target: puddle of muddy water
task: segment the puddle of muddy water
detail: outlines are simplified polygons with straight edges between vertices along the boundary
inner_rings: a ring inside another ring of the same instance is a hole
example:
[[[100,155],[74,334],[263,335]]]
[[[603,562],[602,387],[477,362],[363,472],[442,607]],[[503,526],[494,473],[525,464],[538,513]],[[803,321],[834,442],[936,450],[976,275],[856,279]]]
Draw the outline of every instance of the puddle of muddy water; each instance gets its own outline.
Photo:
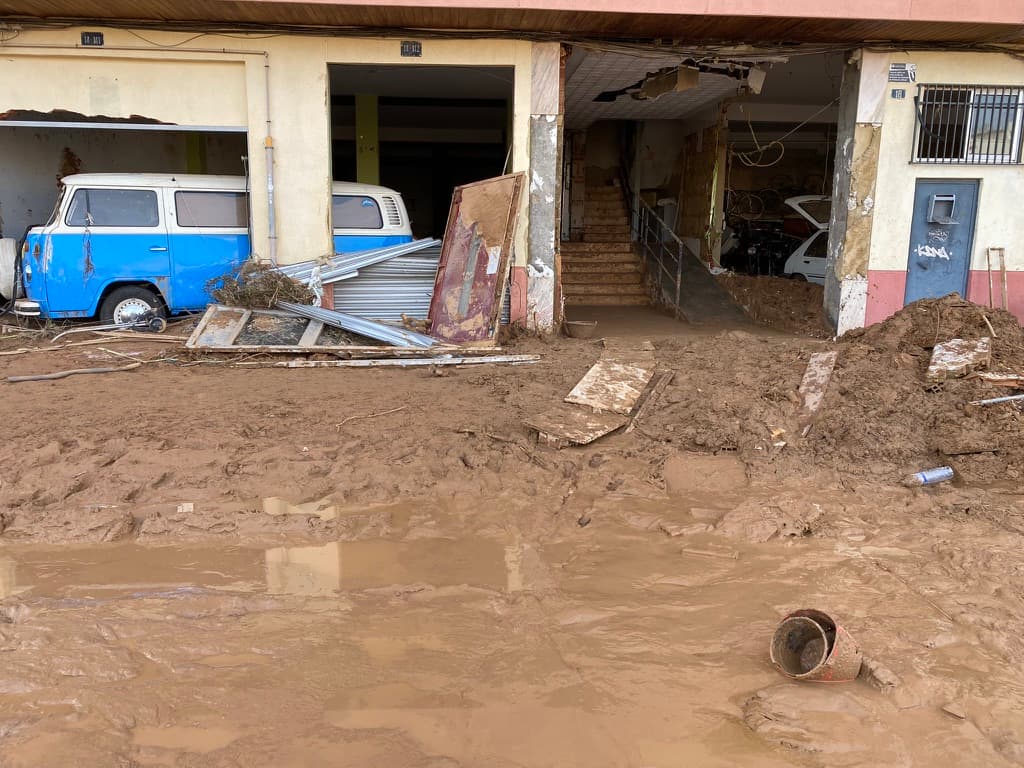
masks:
[[[436,587],[463,585],[499,590],[507,587],[506,547],[498,541],[432,538],[405,542],[379,540],[261,549],[238,547],[148,547],[131,544],[73,549],[31,548],[12,556],[0,556],[0,598],[24,593],[36,597],[108,598],[113,597],[155,597],[187,594],[190,589],[305,595],[327,595],[339,592],[417,585]]]
[[[708,497],[696,496],[685,506],[619,498],[595,507],[593,524],[542,538],[496,524],[487,535],[443,536],[461,525],[439,515],[431,536],[276,547],[147,547],[125,544],[79,548],[10,547],[0,555],[0,598],[25,606],[25,617],[0,628],[4,664],[0,684],[0,746],[11,765],[133,764],[143,765],[378,766],[719,766],[928,765],[956,753],[965,765],[1010,766],[974,722],[956,723],[938,705],[954,695],[970,703],[971,716],[995,722],[980,702],[992,679],[956,671],[992,662],[967,643],[934,652],[904,638],[936,636],[946,625],[930,606],[848,547],[813,539],[750,545],[706,531],[672,537],[659,528],[658,517],[685,523],[715,514]],[[779,617],[798,607],[824,607],[840,616],[869,653],[880,656],[911,679],[930,664],[943,680],[889,698],[863,682],[824,687],[786,681],[768,663],[768,644]],[[870,556],[906,559],[901,551],[876,549]],[[1011,680],[999,689],[1016,703],[1015,684]],[[887,633],[874,617],[880,610],[889,620]],[[902,653],[920,656],[900,667]]]

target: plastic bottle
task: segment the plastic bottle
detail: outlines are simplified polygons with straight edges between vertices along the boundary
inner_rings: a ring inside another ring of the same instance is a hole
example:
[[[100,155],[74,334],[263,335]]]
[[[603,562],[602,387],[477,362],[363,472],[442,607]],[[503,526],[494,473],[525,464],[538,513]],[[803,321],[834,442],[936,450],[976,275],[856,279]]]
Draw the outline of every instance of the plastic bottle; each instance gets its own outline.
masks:
[[[954,478],[954,470],[949,466],[942,466],[925,470],[909,475],[904,481],[904,485],[910,487],[925,486],[932,485],[948,481]]]

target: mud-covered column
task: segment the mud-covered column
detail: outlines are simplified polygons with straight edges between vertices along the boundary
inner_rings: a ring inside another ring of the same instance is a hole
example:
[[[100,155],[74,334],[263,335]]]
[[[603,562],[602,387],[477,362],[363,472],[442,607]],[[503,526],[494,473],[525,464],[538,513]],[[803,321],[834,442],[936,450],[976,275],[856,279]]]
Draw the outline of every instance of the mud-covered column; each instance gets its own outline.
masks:
[[[864,324],[868,290],[868,266],[875,207],[875,186],[877,177],[888,62],[888,55],[857,50],[849,56],[844,71],[840,97],[833,193],[833,215],[831,223],[825,281],[825,309],[830,320],[840,334]]]
[[[530,135],[529,144],[529,216],[527,274],[527,327],[545,333],[552,332],[557,326],[561,315],[558,283],[558,238],[560,226],[560,165],[563,122],[562,113],[563,74],[561,45],[556,43],[539,43],[532,46]]]

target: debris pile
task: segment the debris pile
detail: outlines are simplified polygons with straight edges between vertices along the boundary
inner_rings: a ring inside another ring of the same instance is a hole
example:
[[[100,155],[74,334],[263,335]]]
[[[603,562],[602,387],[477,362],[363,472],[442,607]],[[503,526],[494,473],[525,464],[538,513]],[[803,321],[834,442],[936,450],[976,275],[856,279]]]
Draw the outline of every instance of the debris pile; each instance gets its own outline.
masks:
[[[797,452],[847,473],[863,473],[886,479],[936,465],[950,464],[962,478],[972,481],[1016,480],[1024,470],[1024,415],[1013,402],[982,408],[970,408],[969,402],[1013,392],[971,372],[939,382],[929,381],[927,374],[935,346],[957,339],[974,340],[991,339],[989,371],[1012,374],[1024,373],[1024,332],[1012,314],[971,304],[954,294],[942,298],[923,300],[910,305],[882,323],[845,334],[840,341],[837,366],[817,424]]]
[[[238,270],[210,281],[206,288],[217,302],[224,305],[252,309],[272,309],[280,302],[284,301],[302,304],[312,304],[315,298],[313,293],[306,285],[271,266],[253,261],[247,261]]]

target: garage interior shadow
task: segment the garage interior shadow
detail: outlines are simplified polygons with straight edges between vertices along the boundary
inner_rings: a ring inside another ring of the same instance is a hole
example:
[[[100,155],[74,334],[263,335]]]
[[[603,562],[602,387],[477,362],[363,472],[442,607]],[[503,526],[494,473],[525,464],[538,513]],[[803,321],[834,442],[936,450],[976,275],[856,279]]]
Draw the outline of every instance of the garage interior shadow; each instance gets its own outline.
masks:
[[[428,66],[419,65],[330,65],[332,164],[333,180],[377,183],[402,193],[416,237],[443,236],[453,189],[459,185],[501,175],[510,164],[514,68],[508,67]]]

